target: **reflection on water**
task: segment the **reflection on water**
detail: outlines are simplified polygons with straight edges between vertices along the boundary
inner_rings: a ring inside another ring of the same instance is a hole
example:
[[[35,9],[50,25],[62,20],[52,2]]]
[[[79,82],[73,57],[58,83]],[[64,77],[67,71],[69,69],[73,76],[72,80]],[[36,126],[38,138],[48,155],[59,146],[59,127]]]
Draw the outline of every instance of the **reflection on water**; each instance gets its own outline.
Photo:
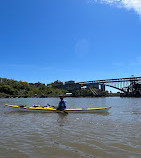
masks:
[[[67,114],[63,113],[56,113],[58,114],[58,118],[57,121],[59,126],[64,126],[65,124],[66,122],[67,124]]]
[[[85,108],[96,107],[113,106],[108,113],[97,113],[91,114],[77,113],[73,114],[57,113],[33,112],[20,111],[16,109],[4,106],[4,104],[25,104],[29,106],[37,104],[44,105],[48,103],[52,105],[57,105],[59,101],[57,98],[51,98],[21,99],[0,99],[0,121],[1,119],[0,128],[0,157],[5,158],[7,157],[14,158],[18,157],[23,158],[35,157],[36,158],[40,157],[43,158],[49,157],[50,158],[72,158],[73,156],[79,158],[123,158],[121,157],[130,158],[137,158],[141,157],[141,105],[140,107],[141,98],[118,98],[66,98],[68,108]]]

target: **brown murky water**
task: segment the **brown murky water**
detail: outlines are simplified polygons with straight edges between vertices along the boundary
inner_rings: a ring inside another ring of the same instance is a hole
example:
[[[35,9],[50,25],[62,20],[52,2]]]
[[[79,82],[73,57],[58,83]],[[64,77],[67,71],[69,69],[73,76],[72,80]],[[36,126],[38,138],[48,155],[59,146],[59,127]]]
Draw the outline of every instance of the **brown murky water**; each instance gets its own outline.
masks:
[[[66,98],[68,108],[76,108],[81,107],[85,108],[90,107],[97,107],[112,106],[112,109],[110,109],[109,113],[95,114],[73,114],[73,113],[66,115],[67,114],[52,113],[32,112],[20,111],[3,105],[7,103],[10,104],[22,104],[31,105],[35,104],[46,105],[46,103],[50,103],[52,105],[57,105],[58,101],[58,98],[32,99],[0,99],[0,158],[66,158],[70,158],[74,157],[79,158],[140,158],[141,156],[141,98],[122,98],[114,97],[112,98]]]

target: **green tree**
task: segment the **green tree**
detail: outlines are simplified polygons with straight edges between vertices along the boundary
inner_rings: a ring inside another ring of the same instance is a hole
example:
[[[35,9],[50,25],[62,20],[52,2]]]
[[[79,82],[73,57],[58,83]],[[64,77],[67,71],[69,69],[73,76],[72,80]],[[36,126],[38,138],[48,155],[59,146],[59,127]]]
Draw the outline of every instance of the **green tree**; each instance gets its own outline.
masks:
[[[15,91],[11,86],[7,85],[4,85],[0,86],[0,92],[3,93],[10,94],[10,95],[14,94]]]

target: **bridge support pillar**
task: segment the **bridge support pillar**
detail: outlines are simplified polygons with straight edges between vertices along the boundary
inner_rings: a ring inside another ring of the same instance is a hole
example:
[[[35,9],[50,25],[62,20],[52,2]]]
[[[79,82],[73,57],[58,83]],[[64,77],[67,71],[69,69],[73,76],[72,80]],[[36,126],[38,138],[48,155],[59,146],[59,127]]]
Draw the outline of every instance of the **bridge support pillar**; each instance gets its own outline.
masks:
[[[105,91],[105,85],[103,84],[101,84],[101,91]]]

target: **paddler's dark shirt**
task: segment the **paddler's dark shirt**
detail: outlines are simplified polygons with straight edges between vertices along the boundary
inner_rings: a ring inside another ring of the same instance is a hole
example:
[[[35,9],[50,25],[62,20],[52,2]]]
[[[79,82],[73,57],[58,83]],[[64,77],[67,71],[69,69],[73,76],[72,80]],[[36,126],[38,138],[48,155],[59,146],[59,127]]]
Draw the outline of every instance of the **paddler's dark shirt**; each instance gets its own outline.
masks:
[[[64,100],[61,100],[59,103],[58,108],[56,109],[64,110],[66,108],[66,104]]]

